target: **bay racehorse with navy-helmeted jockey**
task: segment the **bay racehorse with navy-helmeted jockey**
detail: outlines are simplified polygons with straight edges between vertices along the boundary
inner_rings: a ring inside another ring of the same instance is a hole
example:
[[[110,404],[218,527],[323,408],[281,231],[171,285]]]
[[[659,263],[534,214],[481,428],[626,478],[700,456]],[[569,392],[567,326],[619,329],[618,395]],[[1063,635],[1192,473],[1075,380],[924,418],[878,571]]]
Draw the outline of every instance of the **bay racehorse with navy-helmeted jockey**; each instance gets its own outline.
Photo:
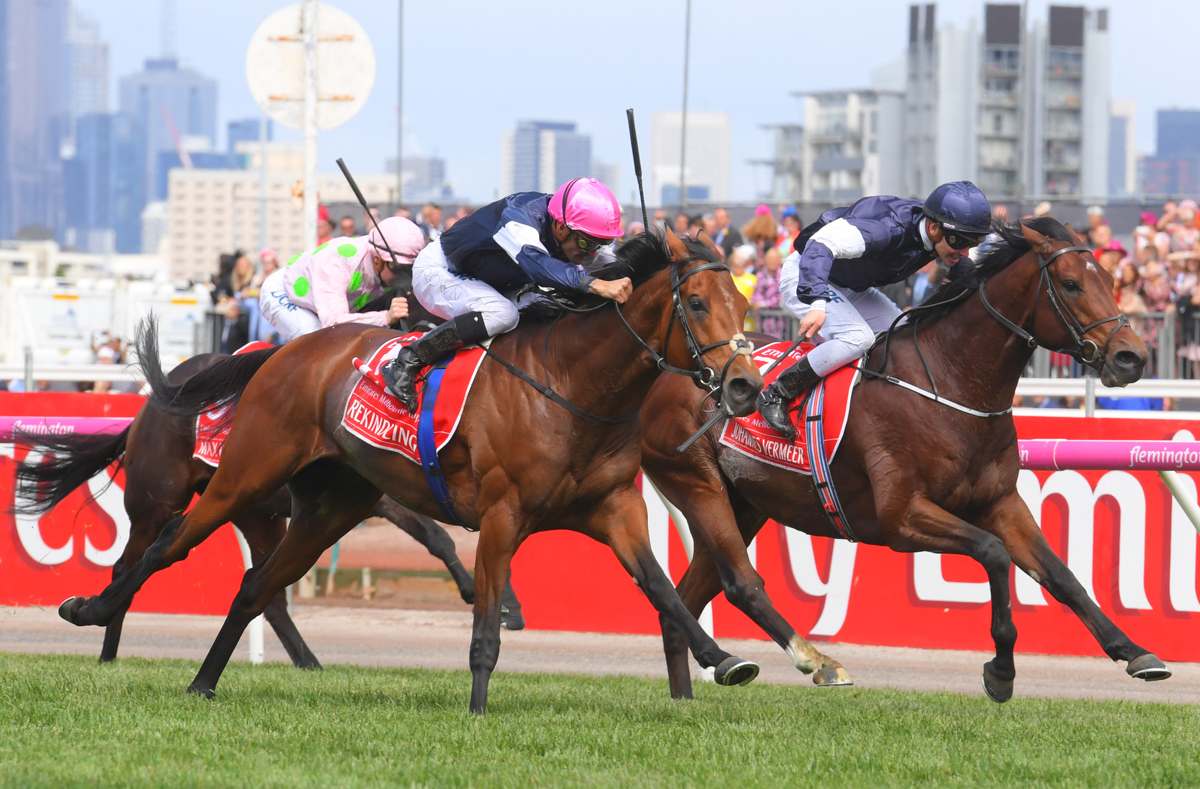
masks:
[[[1019,458],[1011,405],[1018,381],[1037,345],[1067,353],[1098,372],[1104,385],[1121,386],[1140,379],[1148,354],[1112,297],[1112,281],[1068,228],[1049,218],[989,228],[987,202],[971,184],[941,186],[926,203],[883,196],[826,213],[803,233],[783,272],[788,305],[801,320],[801,339],[822,328],[829,338],[783,374],[759,399],[765,419],[740,427],[788,446],[797,440],[797,425],[813,475],[808,479],[734,435],[725,420],[714,420],[704,438],[680,451],[706,418],[696,410],[701,396],[667,378],[656,383],[643,408],[643,465],[654,484],[682,511],[695,535],[695,555],[677,590],[694,614],[722,590],[807,671],[821,670],[825,656],[796,647],[795,631],[773,608],[745,548],[768,518],[811,534],[885,545],[897,550],[963,554],[978,560],[989,576],[996,657],[984,667],[984,690],[997,702],[1011,698],[1015,673],[1009,570],[1013,562],[1077,614],[1112,660],[1125,661],[1127,674],[1145,680],[1165,679],[1172,673],[1156,656],[1133,642],[1103,613],[1047,543],[1016,488]],[[935,256],[951,266],[949,282],[902,319],[874,288],[911,275]],[[673,695],[691,695],[686,656],[670,623],[663,621],[663,634]],[[830,408],[845,412],[844,435],[831,463],[825,455]],[[769,376],[789,347],[781,343],[759,356]],[[946,253],[978,244],[992,230],[978,261]],[[839,386],[845,399],[858,376],[853,401],[821,401]],[[870,319],[854,308],[864,304],[872,308]],[[823,308],[829,315],[805,320]]]

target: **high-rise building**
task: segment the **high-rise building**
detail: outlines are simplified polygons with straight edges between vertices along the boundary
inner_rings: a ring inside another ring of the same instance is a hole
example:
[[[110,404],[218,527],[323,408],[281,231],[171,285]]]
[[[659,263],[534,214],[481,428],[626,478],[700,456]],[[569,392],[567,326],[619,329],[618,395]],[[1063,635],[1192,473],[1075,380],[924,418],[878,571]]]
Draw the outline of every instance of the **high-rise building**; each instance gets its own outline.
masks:
[[[77,119],[75,156],[66,162],[68,188],[66,192],[66,214],[74,246],[83,251],[96,254],[141,252],[142,235],[141,215],[146,202],[144,179],[146,152],[143,127],[137,118],[123,114],[90,114]]]
[[[1107,9],[1090,10],[1080,6],[1050,6],[1047,20],[1027,27],[1019,4],[987,4],[984,8],[984,29],[981,36],[972,22],[964,31],[953,27],[936,28],[936,5],[910,6],[908,69],[905,103],[904,188],[910,196],[925,196],[939,183],[959,179],[975,180],[991,198],[1010,199],[1020,196],[1069,196],[1081,199],[1098,199],[1108,194],[1110,116],[1108,18]]]
[[[1141,192],[1152,195],[1200,195],[1200,110],[1167,109],[1157,111],[1157,138],[1155,155],[1144,159]]]
[[[62,231],[64,219],[61,147],[67,136],[69,113],[69,74],[70,54],[67,42],[67,0],[4,0],[0,5],[0,84],[4,93],[0,97],[0,238],[22,234],[40,236]]]
[[[801,154],[801,199],[807,201],[853,201],[869,195],[896,194],[902,187],[902,162],[904,98],[903,93],[863,89],[795,94],[803,98],[805,125]]]
[[[109,112],[109,57],[108,44],[101,39],[98,23],[81,12],[72,3],[69,14],[68,42],[70,54],[69,117],[67,132],[69,138],[68,153],[75,148],[75,123],[83,116]]]
[[[1129,99],[1113,99],[1110,103],[1108,190],[1109,196],[1128,196],[1137,193],[1136,114],[1136,101]]]
[[[120,111],[135,117],[144,125],[147,149],[145,183],[155,188],[159,183],[160,151],[177,151],[185,137],[205,137],[209,151],[216,145],[217,83],[180,63],[177,59],[164,57],[159,59],[148,59],[143,70],[120,79]]]
[[[415,203],[453,199],[453,188],[446,178],[446,164],[443,158],[436,156],[417,155],[403,157],[403,168],[404,197],[406,201]],[[394,173],[396,169],[395,158],[385,161],[385,171]]]
[[[730,192],[730,155],[731,121],[729,114],[721,112],[688,112],[687,119],[686,158],[684,177],[688,201],[728,201]],[[680,181],[682,112],[654,112],[651,124],[651,133],[649,201],[661,205],[677,205],[680,201]]]
[[[260,127],[258,117],[231,121],[227,124],[227,144],[226,149],[228,154],[235,154],[239,142],[260,142]],[[273,122],[268,118],[265,124],[265,138],[269,143],[273,138]]]
[[[762,197],[775,202],[795,202],[803,199],[803,160],[805,144],[805,127],[799,123],[765,125],[763,128],[771,131],[773,140],[773,157],[765,160],[751,160],[751,164],[770,166],[771,170],[771,185]]]
[[[527,191],[553,192],[563,183],[573,178],[591,176],[591,139],[589,135],[578,134],[575,123],[539,121],[520,121],[515,132],[506,133],[503,139],[501,189],[504,194]]]

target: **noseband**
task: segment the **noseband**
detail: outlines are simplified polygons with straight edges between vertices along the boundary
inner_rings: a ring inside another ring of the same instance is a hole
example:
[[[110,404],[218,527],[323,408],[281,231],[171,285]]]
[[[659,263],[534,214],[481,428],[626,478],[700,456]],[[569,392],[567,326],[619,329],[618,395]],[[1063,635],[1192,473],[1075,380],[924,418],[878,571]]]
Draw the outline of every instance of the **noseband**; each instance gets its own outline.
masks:
[[[1044,258],[1039,253],[1040,280],[1031,317],[1036,315],[1042,289],[1046,290],[1049,302],[1060,320],[1066,326],[1076,345],[1070,350],[1046,347],[1050,350],[1067,353],[1081,363],[1094,368],[1102,368],[1107,360],[1110,345],[1116,333],[1130,323],[1127,315],[1123,313],[1083,325],[1065,304],[1048,272],[1048,267],[1059,257],[1070,252],[1086,253],[1092,251],[1084,246],[1067,246]],[[1031,350],[1042,343],[1036,337],[1004,316],[986,300],[986,279],[978,289],[982,304],[994,318],[1024,341]],[[1096,327],[1115,321],[1116,325],[1109,334],[1102,349],[1096,342],[1085,337],[1088,332]]]
[[[669,364],[664,357],[668,349],[674,321],[670,322],[663,343],[663,356],[656,352],[637,334],[621,312],[619,303],[613,302],[622,321],[630,333],[654,361],[660,371],[670,372],[690,378],[696,386],[718,400],[730,367],[739,354],[749,357],[753,350],[753,344],[740,332],[730,339],[702,346],[697,339],[689,322],[680,292],[682,284],[691,277],[703,271],[731,271],[727,265],[718,261],[707,262],[682,274],[679,269],[688,263],[704,259],[693,257],[679,261],[671,267],[671,282],[673,309],[682,329],[687,347],[695,365],[695,369],[684,369]],[[732,353],[719,374],[704,362],[702,356],[721,347],[729,347]]]

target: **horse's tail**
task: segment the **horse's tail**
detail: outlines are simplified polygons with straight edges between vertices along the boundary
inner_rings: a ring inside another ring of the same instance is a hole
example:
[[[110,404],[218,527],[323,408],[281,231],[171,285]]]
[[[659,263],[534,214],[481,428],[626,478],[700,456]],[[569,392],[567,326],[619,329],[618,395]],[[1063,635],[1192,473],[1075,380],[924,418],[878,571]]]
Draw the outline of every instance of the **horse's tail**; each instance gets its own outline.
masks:
[[[13,510],[19,514],[39,515],[49,511],[75,490],[114,462],[122,463],[130,427],[117,434],[81,434],[22,436],[20,440],[45,455],[44,459],[27,460],[17,468],[17,494]]]
[[[152,314],[139,325],[135,341],[140,366],[152,391],[150,401],[157,409],[171,416],[193,417],[218,406],[236,404],[245,388],[258,370],[279,348],[272,348],[225,357],[177,384],[170,383],[159,362],[157,320]]]

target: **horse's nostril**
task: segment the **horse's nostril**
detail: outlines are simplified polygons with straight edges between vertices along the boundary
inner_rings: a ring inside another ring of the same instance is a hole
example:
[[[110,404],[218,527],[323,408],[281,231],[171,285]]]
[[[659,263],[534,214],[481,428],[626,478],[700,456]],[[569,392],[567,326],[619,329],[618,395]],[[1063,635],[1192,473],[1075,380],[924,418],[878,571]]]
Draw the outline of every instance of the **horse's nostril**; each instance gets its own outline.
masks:
[[[730,394],[740,399],[750,397],[754,392],[754,388],[748,379],[739,377],[730,380],[727,385]]]
[[[1142,355],[1133,351],[1123,350],[1116,353],[1114,357],[1114,361],[1119,367],[1128,368],[1140,367],[1144,365],[1145,361]]]

